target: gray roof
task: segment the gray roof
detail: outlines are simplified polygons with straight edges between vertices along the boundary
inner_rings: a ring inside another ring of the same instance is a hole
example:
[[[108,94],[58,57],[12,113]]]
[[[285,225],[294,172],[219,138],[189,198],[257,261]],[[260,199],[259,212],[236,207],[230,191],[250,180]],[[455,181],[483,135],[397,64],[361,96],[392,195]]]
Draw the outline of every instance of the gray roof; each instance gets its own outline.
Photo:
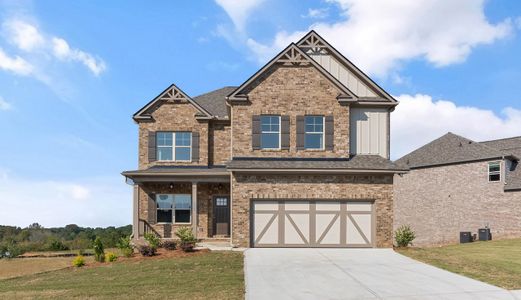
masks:
[[[217,176],[222,175],[229,175],[228,171],[226,170],[225,166],[216,166],[212,167],[202,166],[154,166],[147,169],[126,171],[122,172],[122,175],[126,176],[131,178],[137,176],[174,176],[197,175],[206,175],[210,176],[215,175]]]
[[[521,137],[514,137],[510,138],[480,142],[480,143],[485,145],[499,150],[506,153],[511,153],[517,157],[521,157]],[[516,163],[511,170],[507,170],[506,175],[506,181],[505,190],[521,190],[521,168]]]
[[[397,171],[406,171],[407,169],[399,166],[389,160],[377,155],[357,155],[350,158],[267,158],[235,157],[227,165],[228,169],[242,169],[246,170],[251,169],[299,169],[334,170],[352,170]]]
[[[226,103],[226,96],[234,91],[238,87],[231,86],[227,86],[195,97],[192,99],[208,111],[214,116],[218,117],[219,119],[228,118],[228,109]]]
[[[407,166],[412,169],[429,167],[452,164],[466,163],[478,161],[507,158],[512,161],[512,169],[506,170],[505,187],[505,191],[521,189],[521,167],[517,167],[517,161],[521,155],[521,137],[516,137],[504,139],[479,142],[476,142],[449,132],[443,136],[429,143],[406,155],[396,161],[397,164]]]
[[[396,163],[407,166],[412,169],[426,167],[458,163],[500,158],[508,155],[500,150],[490,147],[483,143],[479,143],[449,132],[443,136],[419,148],[397,160]]]

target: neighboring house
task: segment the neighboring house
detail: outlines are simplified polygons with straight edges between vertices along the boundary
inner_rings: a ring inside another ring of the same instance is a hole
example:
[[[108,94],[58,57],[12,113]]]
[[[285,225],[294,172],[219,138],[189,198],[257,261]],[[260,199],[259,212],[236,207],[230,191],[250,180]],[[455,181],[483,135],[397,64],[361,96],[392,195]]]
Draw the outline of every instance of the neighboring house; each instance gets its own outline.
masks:
[[[226,238],[233,246],[244,247],[391,247],[393,222],[393,175],[402,170],[389,160],[389,115],[399,103],[312,30],[297,43],[292,43],[240,86],[223,88],[192,98],[175,85],[170,86],[136,113],[133,118],[139,126],[139,169],[122,173],[134,186],[133,238],[142,238],[144,232],[155,232],[163,238],[175,238],[175,231],[181,226],[191,226],[198,239]]]
[[[395,176],[395,229],[402,224],[410,225],[416,233],[414,244],[420,246],[449,244],[459,242],[459,233],[466,230],[476,234],[479,228],[490,227],[493,238],[521,237],[521,169],[518,165],[518,160],[521,155],[521,137],[517,137],[481,142],[475,142],[450,132],[443,136],[399,159],[396,163],[410,167],[410,173]]]

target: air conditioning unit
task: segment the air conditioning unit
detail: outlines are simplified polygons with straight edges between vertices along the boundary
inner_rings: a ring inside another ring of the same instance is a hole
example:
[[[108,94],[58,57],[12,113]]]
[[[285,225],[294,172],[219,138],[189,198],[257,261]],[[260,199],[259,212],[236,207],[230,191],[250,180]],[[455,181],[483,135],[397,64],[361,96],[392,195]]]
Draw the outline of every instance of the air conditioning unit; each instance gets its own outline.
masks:
[[[472,235],[471,232],[460,232],[460,243],[469,243],[473,241]]]

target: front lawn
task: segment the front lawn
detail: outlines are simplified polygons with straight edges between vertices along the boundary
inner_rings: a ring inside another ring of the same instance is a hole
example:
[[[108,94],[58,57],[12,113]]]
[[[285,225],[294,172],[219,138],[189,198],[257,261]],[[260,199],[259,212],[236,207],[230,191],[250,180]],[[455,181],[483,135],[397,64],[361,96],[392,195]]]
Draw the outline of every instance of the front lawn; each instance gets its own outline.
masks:
[[[454,272],[507,289],[521,289],[521,239],[506,240],[471,243],[432,248],[419,248],[397,249],[398,252],[417,260]]]
[[[188,255],[183,257],[163,258],[162,257],[123,259],[117,262],[100,265],[94,265],[81,268],[72,268],[44,273],[24,276],[10,279],[0,280],[0,299],[23,298],[116,298],[133,299],[137,298],[182,299],[240,299],[244,298],[243,258],[242,253],[232,252],[202,252]]]

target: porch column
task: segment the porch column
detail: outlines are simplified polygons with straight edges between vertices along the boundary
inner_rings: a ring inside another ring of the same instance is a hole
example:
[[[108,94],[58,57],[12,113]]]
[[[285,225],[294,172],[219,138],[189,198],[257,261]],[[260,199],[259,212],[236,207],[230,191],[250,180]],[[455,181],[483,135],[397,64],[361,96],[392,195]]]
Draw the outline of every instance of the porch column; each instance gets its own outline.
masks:
[[[196,238],[197,238],[198,220],[198,212],[197,193],[197,182],[192,182],[192,219],[193,233]]]
[[[139,238],[139,187],[136,183],[133,186],[133,221],[132,232],[134,240]]]

